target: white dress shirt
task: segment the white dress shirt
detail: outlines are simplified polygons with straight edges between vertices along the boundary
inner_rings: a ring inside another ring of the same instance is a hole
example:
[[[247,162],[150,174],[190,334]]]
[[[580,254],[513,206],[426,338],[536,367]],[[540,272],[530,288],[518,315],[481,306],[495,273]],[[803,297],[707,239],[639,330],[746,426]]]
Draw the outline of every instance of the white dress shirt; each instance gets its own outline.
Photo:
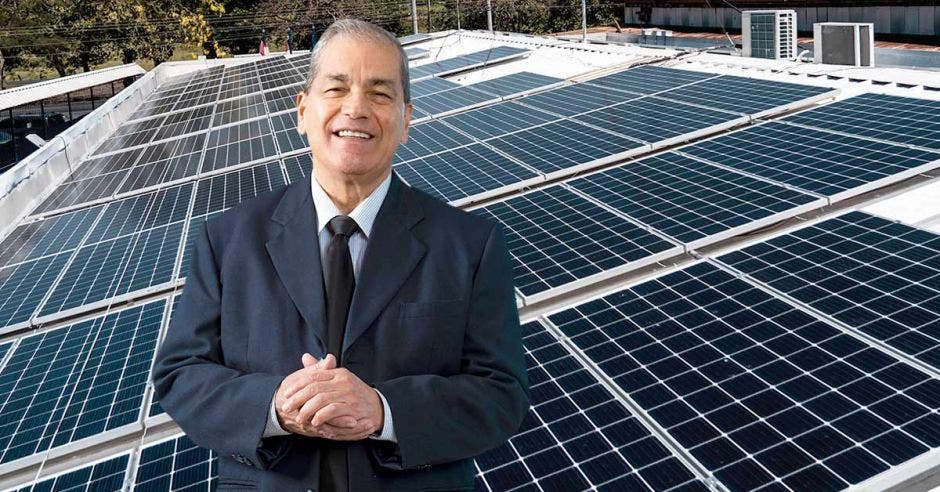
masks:
[[[349,215],[355,221],[359,228],[349,239],[348,244],[353,265],[355,282],[359,284],[359,272],[369,236],[379,209],[384,200],[391,182],[391,172],[383,182],[367,197],[354,208]],[[319,184],[313,173],[310,175],[313,202],[317,213],[317,225],[321,262],[325,260],[325,255],[332,238],[326,225],[334,217],[342,214]],[[384,415],[384,424],[380,434],[368,436],[374,439],[397,441],[392,423],[391,411],[384,396],[377,389],[373,388],[381,399]],[[281,428],[278,421],[273,397],[272,398],[268,420],[263,437],[285,435],[291,433]]]

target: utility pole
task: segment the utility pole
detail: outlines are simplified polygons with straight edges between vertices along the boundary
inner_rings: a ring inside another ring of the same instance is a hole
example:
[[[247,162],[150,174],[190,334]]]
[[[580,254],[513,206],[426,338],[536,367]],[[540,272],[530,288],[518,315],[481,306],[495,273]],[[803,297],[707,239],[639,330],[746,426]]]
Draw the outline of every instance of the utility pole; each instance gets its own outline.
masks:
[[[582,12],[582,44],[587,42],[586,38],[587,32],[586,9],[586,0],[581,0]]]
[[[432,25],[432,21],[431,0],[428,0],[427,3],[427,31],[428,33],[433,32]]]
[[[457,28],[458,32],[461,28],[460,19],[460,5],[459,0],[456,1],[457,19]],[[2,67],[2,59],[0,59],[0,67]]]
[[[411,3],[412,16],[413,24],[413,30],[414,34],[418,34],[418,24],[417,17],[416,0],[412,0]]]
[[[493,29],[492,14],[492,9],[491,0],[487,0],[487,18],[488,28],[492,35],[494,33]]]

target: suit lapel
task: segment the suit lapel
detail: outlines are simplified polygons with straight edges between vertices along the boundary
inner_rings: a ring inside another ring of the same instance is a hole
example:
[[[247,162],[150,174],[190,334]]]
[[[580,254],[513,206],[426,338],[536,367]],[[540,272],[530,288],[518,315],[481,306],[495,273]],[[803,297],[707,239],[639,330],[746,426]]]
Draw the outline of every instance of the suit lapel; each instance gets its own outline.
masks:
[[[281,280],[285,286],[292,300],[318,339],[322,351],[326,346],[326,319],[325,302],[317,227],[316,212],[311,195],[311,181],[308,177],[289,186],[271,217],[271,221],[279,225],[270,229],[270,237],[265,243],[267,251]]]
[[[426,252],[426,246],[414,236],[411,228],[423,218],[422,212],[412,196],[409,188],[403,185],[393,170],[388,192],[377,214],[360,267],[359,279],[352,298],[343,346],[343,354],[372,323],[386,306],[412,272]]]

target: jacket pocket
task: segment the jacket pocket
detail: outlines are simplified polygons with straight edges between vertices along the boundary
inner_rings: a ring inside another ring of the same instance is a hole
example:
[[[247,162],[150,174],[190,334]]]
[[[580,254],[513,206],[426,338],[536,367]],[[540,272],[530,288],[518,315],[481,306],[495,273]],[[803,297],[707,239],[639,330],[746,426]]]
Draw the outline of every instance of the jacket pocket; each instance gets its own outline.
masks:
[[[255,481],[240,479],[225,477],[218,477],[217,482],[218,490],[257,490],[258,486]]]

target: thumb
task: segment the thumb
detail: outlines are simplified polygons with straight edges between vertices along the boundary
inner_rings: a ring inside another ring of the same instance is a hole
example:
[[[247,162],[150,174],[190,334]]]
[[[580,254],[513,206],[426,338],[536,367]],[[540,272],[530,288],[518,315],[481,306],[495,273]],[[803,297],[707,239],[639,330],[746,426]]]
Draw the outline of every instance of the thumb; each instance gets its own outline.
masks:
[[[332,369],[336,368],[336,357],[332,354],[327,354],[326,357],[322,358],[318,364],[318,368],[326,370],[327,369]]]
[[[313,365],[318,364],[318,360],[309,353],[303,353],[302,360],[304,368],[309,368]]]

